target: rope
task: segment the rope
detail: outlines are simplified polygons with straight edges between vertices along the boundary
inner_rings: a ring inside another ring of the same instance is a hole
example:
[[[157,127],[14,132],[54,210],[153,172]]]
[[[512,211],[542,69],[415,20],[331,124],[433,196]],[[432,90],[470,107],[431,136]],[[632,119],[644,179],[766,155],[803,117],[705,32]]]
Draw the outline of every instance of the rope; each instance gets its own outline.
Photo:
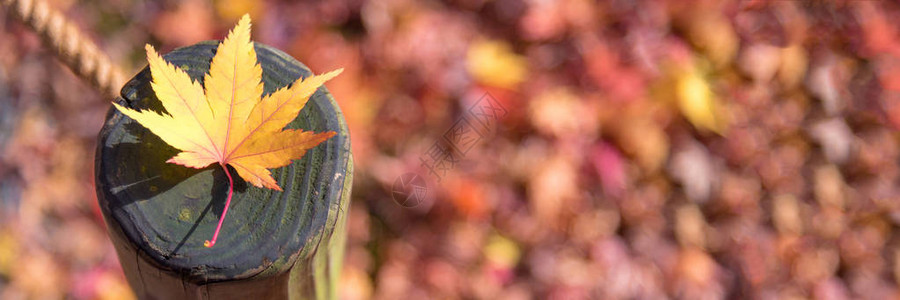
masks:
[[[101,50],[61,13],[47,4],[45,0],[0,0],[5,7],[17,18],[21,20],[42,37],[44,43],[52,47],[57,57],[79,77],[88,82],[107,96],[116,97],[125,81],[125,77],[119,67],[111,62],[108,56]]]

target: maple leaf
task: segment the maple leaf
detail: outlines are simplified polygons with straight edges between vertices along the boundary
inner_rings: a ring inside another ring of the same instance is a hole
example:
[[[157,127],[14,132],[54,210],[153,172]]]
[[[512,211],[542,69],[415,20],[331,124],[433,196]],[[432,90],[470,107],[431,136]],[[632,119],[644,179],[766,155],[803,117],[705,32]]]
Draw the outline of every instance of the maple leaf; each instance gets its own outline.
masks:
[[[342,69],[296,81],[268,95],[263,96],[262,70],[257,61],[256,53],[250,38],[250,18],[245,14],[235,27],[219,45],[203,81],[205,86],[191,79],[185,71],[167,62],[148,43],[146,50],[152,76],[151,86],[168,114],[163,115],[148,110],[138,111],[112,103],[122,113],[138,122],[170,145],[182,151],[166,162],[194,168],[203,168],[217,162],[224,170],[229,180],[229,191],[225,206],[212,240],[204,242],[207,248],[215,244],[233,194],[233,179],[226,165],[232,166],[241,178],[255,186],[282,191],[268,169],[288,165],[292,160],[301,158],[307,150],[335,135],[335,131],[315,133],[298,129],[284,129],[298,114],[318,87],[341,73]]]

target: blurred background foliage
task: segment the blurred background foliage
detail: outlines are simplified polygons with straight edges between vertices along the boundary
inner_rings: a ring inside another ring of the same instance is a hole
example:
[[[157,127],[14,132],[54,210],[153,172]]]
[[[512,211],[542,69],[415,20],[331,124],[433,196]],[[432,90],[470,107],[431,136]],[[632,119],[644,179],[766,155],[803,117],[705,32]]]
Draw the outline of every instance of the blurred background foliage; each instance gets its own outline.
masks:
[[[884,299],[900,297],[900,194],[898,187],[900,97],[900,5],[892,1],[680,1],[501,0],[271,1],[229,0],[205,1],[51,0],[52,4],[89,33],[123,69],[135,72],[146,64],[142,45],[149,42],[165,52],[203,40],[220,39],[245,11],[253,15],[255,40],[280,48],[319,72],[341,67],[347,71],[328,85],[343,110],[351,130],[356,169],[347,254],[340,288],[344,299],[457,298],[501,299],[770,298]],[[0,15],[0,299],[131,299],[100,216],[93,187],[93,156],[98,132],[110,103],[63,68],[33,33],[3,11]],[[487,91],[508,110],[492,135],[484,137],[439,182],[421,169],[420,157]],[[427,176],[429,200],[410,209],[393,202],[390,188],[396,178],[409,171]]]

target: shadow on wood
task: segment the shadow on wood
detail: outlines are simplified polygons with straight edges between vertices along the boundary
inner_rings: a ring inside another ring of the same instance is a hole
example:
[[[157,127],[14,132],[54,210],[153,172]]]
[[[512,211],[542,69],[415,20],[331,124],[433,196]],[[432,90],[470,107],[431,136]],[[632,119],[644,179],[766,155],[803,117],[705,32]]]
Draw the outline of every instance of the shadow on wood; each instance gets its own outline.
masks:
[[[97,194],[108,229],[129,282],[139,297],[147,299],[330,299],[336,297],[336,281],[340,270],[346,233],[344,225],[352,180],[352,162],[349,133],[340,109],[324,85],[312,97],[294,121],[286,127],[316,131],[336,131],[337,135],[308,151],[304,157],[271,173],[285,192],[253,187],[240,180],[235,180],[235,193],[216,246],[206,249],[202,243],[211,237],[223,208],[228,182],[218,165],[198,170],[164,162],[178,152],[144,127],[111,108],[99,137],[95,168]],[[307,67],[280,51],[261,44],[255,44],[259,62],[263,70],[264,93],[269,93],[311,73]],[[210,41],[175,50],[164,56],[166,60],[182,68],[195,80],[202,81],[218,43]],[[150,70],[146,68],[124,86],[117,102],[126,107],[164,111],[150,86]]]

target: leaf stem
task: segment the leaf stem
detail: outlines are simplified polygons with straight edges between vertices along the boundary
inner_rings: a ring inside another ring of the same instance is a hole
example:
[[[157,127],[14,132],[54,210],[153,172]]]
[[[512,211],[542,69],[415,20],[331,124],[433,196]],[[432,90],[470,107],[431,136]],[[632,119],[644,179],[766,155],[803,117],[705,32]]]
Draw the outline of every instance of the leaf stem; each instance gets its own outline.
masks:
[[[208,240],[204,242],[204,247],[210,248],[214,246],[226,215],[233,195],[233,179],[228,169],[226,164],[220,164],[222,167],[229,181],[229,190],[224,208],[216,229],[213,236],[212,241]]]

